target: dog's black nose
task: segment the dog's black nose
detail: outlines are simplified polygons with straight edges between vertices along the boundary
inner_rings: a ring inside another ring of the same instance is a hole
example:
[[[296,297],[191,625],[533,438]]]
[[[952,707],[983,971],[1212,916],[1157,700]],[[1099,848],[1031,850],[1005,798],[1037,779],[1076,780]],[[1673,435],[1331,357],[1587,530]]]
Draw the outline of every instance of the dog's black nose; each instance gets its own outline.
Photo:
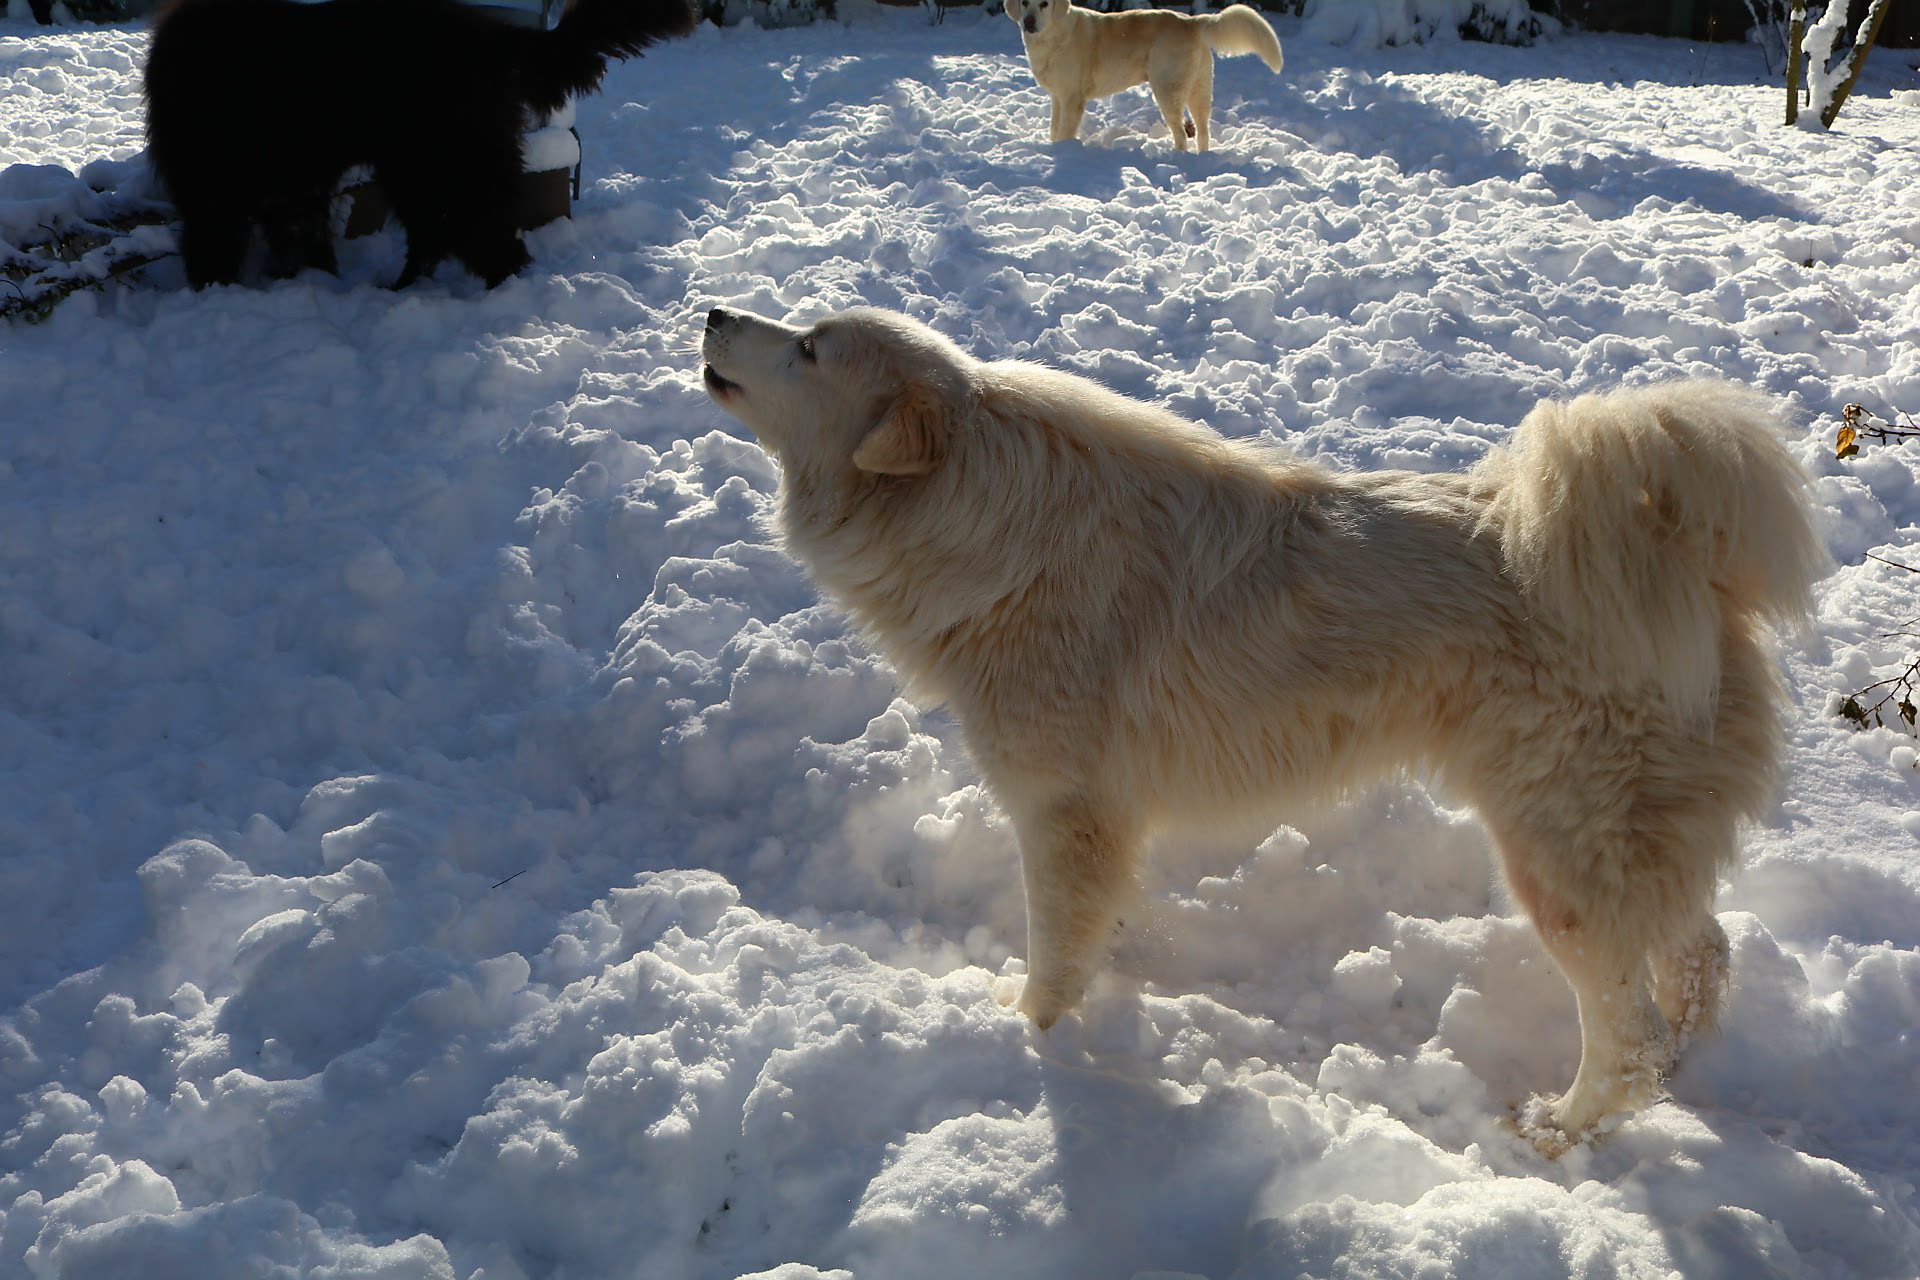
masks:
[[[1037,20],[1032,16],[1028,16],[1024,19],[1023,26],[1025,31],[1029,33],[1037,33]]]
[[[724,308],[714,307],[708,313],[705,327],[709,330],[715,330],[720,328],[733,317]]]

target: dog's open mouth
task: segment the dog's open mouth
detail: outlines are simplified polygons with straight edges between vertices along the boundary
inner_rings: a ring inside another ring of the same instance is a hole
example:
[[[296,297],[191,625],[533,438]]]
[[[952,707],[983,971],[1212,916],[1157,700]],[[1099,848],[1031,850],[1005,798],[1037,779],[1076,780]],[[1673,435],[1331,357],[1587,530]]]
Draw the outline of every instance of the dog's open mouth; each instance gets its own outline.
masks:
[[[717,397],[723,397],[740,390],[740,384],[730,381],[720,374],[712,364],[708,363],[704,366],[703,375],[705,383],[711,394]]]

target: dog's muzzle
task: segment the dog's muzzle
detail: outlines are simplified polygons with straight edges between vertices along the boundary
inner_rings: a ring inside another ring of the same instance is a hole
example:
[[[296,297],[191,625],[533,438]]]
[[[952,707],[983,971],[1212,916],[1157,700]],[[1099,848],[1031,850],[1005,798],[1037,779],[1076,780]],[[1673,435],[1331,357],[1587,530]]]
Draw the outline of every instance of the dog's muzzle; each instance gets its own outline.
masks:
[[[740,385],[726,378],[717,371],[712,362],[714,355],[725,355],[725,340],[728,329],[738,320],[734,314],[721,307],[715,307],[709,311],[706,318],[703,353],[707,358],[703,368],[703,379],[710,393],[718,397],[740,390]]]

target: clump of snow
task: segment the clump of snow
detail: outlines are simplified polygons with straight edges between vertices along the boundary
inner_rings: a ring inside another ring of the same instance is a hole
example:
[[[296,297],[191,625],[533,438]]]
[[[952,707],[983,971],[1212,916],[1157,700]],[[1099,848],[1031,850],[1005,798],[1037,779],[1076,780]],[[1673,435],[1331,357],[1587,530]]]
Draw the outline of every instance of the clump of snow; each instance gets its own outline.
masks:
[[[559,169],[571,170],[581,160],[581,150],[578,140],[570,129],[563,127],[547,127],[527,132],[522,139],[522,162],[526,173],[536,173]]]
[[[138,286],[74,295],[39,325],[0,327],[0,1167],[0,1273],[44,1280],[110,1275],[841,1280],[857,1277],[1723,1276],[1919,1275],[1920,742],[1891,729],[1854,733],[1829,704],[1911,659],[1912,577],[1864,554],[1917,563],[1920,511],[1911,446],[1877,445],[1842,463],[1828,444],[1843,404],[1920,409],[1920,134],[1901,67],[1873,62],[1835,134],[1780,129],[1778,91],[1750,48],[1711,63],[1676,41],[1576,35],[1523,50],[1475,42],[1340,47],[1283,18],[1289,74],[1219,63],[1214,153],[1177,155],[1144,91],[1098,104],[1083,145],[1046,145],[1047,106],[1003,17],[869,10],[854,26],[706,29],[619,68],[578,109],[586,183],[574,217],[531,234],[534,267],[491,292],[453,268],[404,293],[385,290],[403,247],[392,231],[341,246],[342,275],[189,293],[163,263]],[[1721,373],[1787,398],[1837,572],[1821,587],[1818,633],[1786,656],[1796,706],[1785,795],[1720,898],[1734,987],[1718,1032],[1695,1040],[1661,1103],[1552,1163],[1514,1133],[1513,1107],[1570,1079],[1579,1044],[1569,990],[1492,880],[1482,827],[1410,778],[1242,841],[1165,840],[1083,1013],[1038,1036],[1008,1005],[1023,970],[1023,903],[1012,835],[943,711],[915,704],[776,546],[766,523],[778,470],[703,394],[691,347],[712,304],[812,314],[859,302],[910,310],[985,356],[1042,359],[1341,466],[1464,468],[1544,396],[1685,373]],[[143,32],[7,23],[0,46],[0,199],[85,216],[92,193],[136,181]]]
[[[0,169],[0,243],[17,244],[87,218],[103,216],[107,208],[102,196],[64,165],[21,163]]]

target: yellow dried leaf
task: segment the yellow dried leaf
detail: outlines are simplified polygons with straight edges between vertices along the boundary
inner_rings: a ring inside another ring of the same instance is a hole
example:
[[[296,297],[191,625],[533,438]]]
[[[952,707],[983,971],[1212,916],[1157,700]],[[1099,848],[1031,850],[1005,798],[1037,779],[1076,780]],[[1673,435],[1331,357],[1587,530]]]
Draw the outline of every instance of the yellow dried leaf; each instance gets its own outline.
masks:
[[[1836,439],[1836,457],[1843,459],[1850,457],[1858,453],[1857,438],[1857,433],[1854,427],[1848,425],[1840,428]]]

